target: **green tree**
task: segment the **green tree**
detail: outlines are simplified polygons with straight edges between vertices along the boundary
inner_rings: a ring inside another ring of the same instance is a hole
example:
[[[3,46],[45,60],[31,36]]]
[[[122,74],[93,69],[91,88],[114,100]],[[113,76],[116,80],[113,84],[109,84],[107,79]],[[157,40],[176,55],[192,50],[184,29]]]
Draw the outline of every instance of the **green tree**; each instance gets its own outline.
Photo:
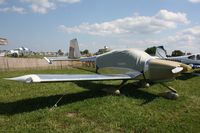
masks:
[[[57,54],[61,56],[64,55],[64,54],[60,48],[57,53]]]
[[[183,56],[185,54],[180,50],[175,50],[172,52],[172,56]]]
[[[89,50],[87,49],[83,50],[85,51],[81,51],[82,56],[83,55],[85,55],[89,54]]]
[[[155,55],[156,51],[156,47],[154,46],[149,48],[148,48],[144,51],[147,53],[151,55]]]

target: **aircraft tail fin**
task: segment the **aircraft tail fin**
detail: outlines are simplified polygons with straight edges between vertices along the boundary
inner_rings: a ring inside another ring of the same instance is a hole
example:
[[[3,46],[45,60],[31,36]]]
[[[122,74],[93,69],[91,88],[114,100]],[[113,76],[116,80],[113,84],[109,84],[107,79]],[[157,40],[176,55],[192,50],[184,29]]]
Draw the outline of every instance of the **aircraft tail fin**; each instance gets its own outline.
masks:
[[[96,60],[96,56],[89,57],[85,57],[81,58],[81,54],[79,48],[77,39],[75,38],[76,39],[72,39],[70,42],[69,49],[68,58],[67,56],[57,57],[44,57],[45,60],[50,64],[52,64],[53,61],[75,61],[90,62],[95,62]]]
[[[73,39],[70,41],[69,52],[68,58],[71,59],[79,59],[81,56],[79,48],[77,39],[75,39],[77,38]]]
[[[167,56],[167,53],[163,46],[158,46],[156,49],[156,51],[155,56],[156,56],[160,58],[167,58],[166,54]]]

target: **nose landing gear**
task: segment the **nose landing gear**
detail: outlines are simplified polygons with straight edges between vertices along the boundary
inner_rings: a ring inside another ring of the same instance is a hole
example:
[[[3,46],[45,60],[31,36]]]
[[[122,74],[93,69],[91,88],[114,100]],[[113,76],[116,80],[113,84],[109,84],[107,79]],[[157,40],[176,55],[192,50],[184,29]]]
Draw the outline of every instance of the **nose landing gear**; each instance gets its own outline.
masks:
[[[167,91],[159,94],[161,96],[168,99],[175,100],[179,97],[178,92],[177,94],[177,89],[176,91],[173,87],[169,86],[165,85],[167,84],[161,83],[163,86],[170,90],[171,91]]]

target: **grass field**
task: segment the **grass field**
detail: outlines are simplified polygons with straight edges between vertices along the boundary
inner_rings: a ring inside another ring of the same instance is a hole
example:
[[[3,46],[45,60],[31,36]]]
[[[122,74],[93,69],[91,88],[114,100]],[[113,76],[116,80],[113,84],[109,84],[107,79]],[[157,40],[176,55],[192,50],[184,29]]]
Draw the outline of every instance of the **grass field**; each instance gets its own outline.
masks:
[[[157,94],[167,90],[159,84],[154,84],[149,88],[138,88],[135,81],[128,82],[121,90],[122,94],[120,96],[114,95],[101,91],[101,89],[114,87],[120,83],[120,81],[81,82],[55,83],[28,84],[12,81],[7,81],[2,78],[34,73],[88,73],[90,72],[78,69],[69,69],[67,70],[45,70],[0,72],[0,132],[115,132],[153,132],[171,132],[180,133],[187,132],[195,133],[200,132],[200,77],[188,75],[180,77],[180,78],[167,84],[176,88],[180,96],[177,100],[167,100]],[[56,108],[51,108],[64,93],[65,95]]]

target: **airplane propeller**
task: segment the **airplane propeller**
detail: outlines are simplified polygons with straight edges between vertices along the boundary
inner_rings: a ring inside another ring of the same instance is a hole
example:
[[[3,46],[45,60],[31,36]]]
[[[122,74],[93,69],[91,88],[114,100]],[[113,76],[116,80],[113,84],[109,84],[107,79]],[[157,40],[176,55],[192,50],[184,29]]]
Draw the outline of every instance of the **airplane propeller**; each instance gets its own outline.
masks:
[[[183,67],[177,67],[171,70],[173,74],[176,74],[182,71],[183,69]]]

